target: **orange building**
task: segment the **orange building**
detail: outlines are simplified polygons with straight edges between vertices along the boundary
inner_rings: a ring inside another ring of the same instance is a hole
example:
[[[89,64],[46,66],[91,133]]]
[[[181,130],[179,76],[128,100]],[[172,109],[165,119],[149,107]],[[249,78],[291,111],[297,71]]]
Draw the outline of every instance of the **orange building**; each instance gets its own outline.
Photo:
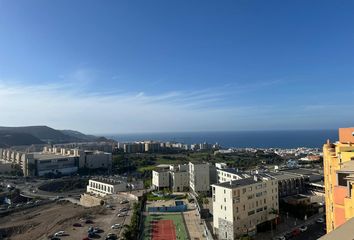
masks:
[[[353,217],[354,217],[354,128],[339,128],[339,141],[335,143],[331,143],[328,141],[323,147],[324,176],[325,182],[326,217],[327,233],[332,231]]]

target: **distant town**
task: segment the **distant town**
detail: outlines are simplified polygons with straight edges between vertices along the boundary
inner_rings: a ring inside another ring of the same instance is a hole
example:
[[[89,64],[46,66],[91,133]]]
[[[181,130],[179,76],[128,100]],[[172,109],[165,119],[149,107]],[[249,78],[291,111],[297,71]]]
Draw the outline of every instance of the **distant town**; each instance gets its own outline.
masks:
[[[322,150],[317,148],[307,148],[301,147],[292,149],[270,148],[224,148],[217,143],[202,142],[188,145],[180,142],[166,142],[149,140],[133,142],[122,142],[90,136],[92,140],[83,139],[74,141],[68,137],[67,141],[58,141],[54,139],[42,139],[38,136],[39,141],[48,143],[8,146],[0,148],[0,190],[0,239],[156,239],[155,228],[165,226],[156,226],[161,219],[173,224],[165,228],[180,239],[287,239],[291,236],[300,239],[307,239],[306,235],[320,237],[325,234],[325,188]]]

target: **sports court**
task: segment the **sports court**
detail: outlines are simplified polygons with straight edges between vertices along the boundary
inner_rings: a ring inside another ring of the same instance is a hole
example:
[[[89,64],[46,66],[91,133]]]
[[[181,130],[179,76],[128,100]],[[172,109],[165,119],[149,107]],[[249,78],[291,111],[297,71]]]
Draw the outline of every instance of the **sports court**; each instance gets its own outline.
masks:
[[[179,213],[177,214],[151,214],[146,217],[144,223],[144,240],[170,240],[189,239],[188,235],[182,215]]]

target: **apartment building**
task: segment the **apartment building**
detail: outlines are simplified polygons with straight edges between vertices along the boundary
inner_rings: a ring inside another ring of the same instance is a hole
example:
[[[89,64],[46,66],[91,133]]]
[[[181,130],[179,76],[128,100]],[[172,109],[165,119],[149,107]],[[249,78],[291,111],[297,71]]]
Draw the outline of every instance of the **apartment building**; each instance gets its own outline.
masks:
[[[238,169],[228,168],[226,169],[216,169],[217,173],[217,182],[220,183],[227,182],[244,178],[251,177],[251,174],[240,171]]]
[[[87,187],[87,193],[95,194],[95,195],[103,197],[107,195],[116,194],[116,193],[126,191],[128,187],[127,183],[124,181],[117,180],[112,178],[100,178],[98,179],[90,179],[88,184]]]
[[[324,144],[323,149],[324,174],[325,186],[326,216],[326,221],[327,233],[329,233],[343,224],[354,216],[354,128],[339,128],[339,141],[332,143],[328,140],[326,144]]]
[[[221,239],[229,240],[234,239],[244,234],[255,233],[258,225],[268,221],[274,221],[277,215],[279,209],[278,202],[278,185],[276,180],[269,176],[255,175],[251,177],[216,184],[212,184],[213,211],[213,223],[214,233]]]
[[[189,162],[189,185],[191,190],[196,193],[209,192],[210,190],[210,167],[208,163],[195,163]]]
[[[152,184],[153,188],[157,190],[161,190],[165,188],[170,188],[170,171],[165,169],[159,169],[157,170],[153,170],[152,173]]]
[[[154,170],[152,173],[152,184],[154,189],[158,189],[159,190],[165,188],[169,188],[171,191],[176,192],[187,191],[189,188],[189,178],[188,165],[170,165],[168,169],[162,169]]]
[[[145,146],[143,143],[139,142],[135,142],[133,143],[124,143],[123,148],[125,153],[140,153],[144,152]]]
[[[173,192],[188,191],[189,187],[189,175],[188,171],[172,171],[170,172],[171,176],[171,180],[170,187]]]
[[[112,159],[111,154],[97,151],[84,151],[77,149],[70,149],[55,147],[54,148],[48,147],[44,147],[42,152],[23,152],[10,149],[0,149],[0,160],[11,163],[18,164],[22,169],[24,176],[43,176],[49,174],[56,174],[69,175],[77,172],[78,168],[100,168],[111,169]]]
[[[79,168],[98,169],[106,169],[111,170],[112,166],[112,154],[110,153],[98,151],[83,150],[79,150]]]
[[[158,142],[149,141],[145,141],[144,144],[144,151],[147,152],[153,153],[154,152],[159,152],[160,150],[160,143]]]

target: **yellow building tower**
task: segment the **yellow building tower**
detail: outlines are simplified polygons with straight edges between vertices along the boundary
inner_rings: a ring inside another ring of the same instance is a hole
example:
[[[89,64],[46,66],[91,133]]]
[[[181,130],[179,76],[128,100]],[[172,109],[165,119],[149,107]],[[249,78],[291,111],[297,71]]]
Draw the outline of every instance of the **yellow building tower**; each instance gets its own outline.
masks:
[[[323,150],[324,173],[325,185],[326,218],[327,233],[332,231],[354,216],[354,128],[339,128],[339,141],[335,143],[330,143],[329,139],[325,145],[324,143]]]

